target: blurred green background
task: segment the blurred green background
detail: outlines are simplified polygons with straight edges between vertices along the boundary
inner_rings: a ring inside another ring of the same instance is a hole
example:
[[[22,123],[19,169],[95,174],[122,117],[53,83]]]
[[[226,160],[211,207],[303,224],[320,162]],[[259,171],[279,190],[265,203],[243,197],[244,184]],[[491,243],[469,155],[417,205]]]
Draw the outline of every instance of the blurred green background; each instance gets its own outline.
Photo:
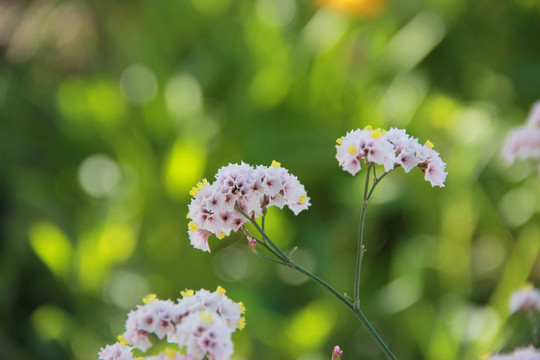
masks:
[[[335,158],[334,140],[349,131],[367,125],[405,128],[422,143],[429,138],[448,164],[446,189],[432,188],[417,168],[407,175],[400,169],[383,181],[367,214],[367,245],[361,293],[364,311],[400,359],[471,359],[502,347],[510,334],[505,329],[509,294],[527,281],[540,282],[540,184],[534,163],[523,162],[507,169],[499,156],[508,129],[523,122],[531,104],[540,97],[540,3],[536,0],[388,0],[327,0],[325,4],[308,0],[257,0],[3,1],[0,5],[0,359],[97,359],[98,350],[122,332],[126,314],[150,291],[162,298],[176,298],[183,288],[226,288],[230,297],[247,305],[247,327],[235,336],[235,359],[329,359],[334,344],[344,348],[344,359],[382,359],[382,354],[352,313],[321,288],[289,270],[260,261],[250,253],[244,238],[237,234],[223,240],[211,239],[212,255],[189,246],[186,217],[189,189],[203,177],[212,178],[218,168],[231,162],[269,165],[274,158],[300,178],[312,200],[312,207],[295,218],[289,210],[269,212],[268,232],[284,249],[298,245],[296,260],[344,292],[352,293],[355,251],[363,176],[352,177],[340,169]]]

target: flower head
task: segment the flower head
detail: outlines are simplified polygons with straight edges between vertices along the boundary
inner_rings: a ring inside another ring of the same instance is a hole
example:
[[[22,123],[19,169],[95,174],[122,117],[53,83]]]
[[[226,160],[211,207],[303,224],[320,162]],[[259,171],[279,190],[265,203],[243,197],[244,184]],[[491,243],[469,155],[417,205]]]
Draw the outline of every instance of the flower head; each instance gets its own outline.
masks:
[[[510,302],[510,308],[512,314],[519,311],[526,313],[530,313],[534,310],[540,310],[540,292],[529,285],[513,293]]]
[[[98,354],[98,360],[136,360],[132,353],[132,348],[128,346],[123,345],[119,343],[116,343],[112,345],[107,345],[106,347],[101,349],[101,350]]]
[[[425,180],[430,182],[432,186],[444,187],[444,183],[447,175],[445,171],[446,165],[440,157],[438,152],[433,149],[433,143],[429,140],[422,146],[417,139],[410,136],[402,129],[392,128],[387,131],[379,129],[373,130],[370,125],[362,130],[358,129],[349,132],[338,141],[336,158],[344,170],[354,175],[360,171],[362,160],[367,164],[376,164],[384,166],[385,171],[389,171],[400,165],[408,173],[415,167],[419,167],[424,173]]]
[[[119,338],[120,342],[106,347],[99,352],[99,360],[135,360],[131,350],[136,347],[144,353],[153,345],[149,339],[149,334],[153,334],[160,340],[166,340],[177,345],[180,349],[185,348],[185,355],[169,348],[163,353],[145,359],[158,360],[172,359],[177,360],[190,360],[201,359],[206,353],[216,360],[228,360],[233,352],[233,345],[231,339],[231,334],[245,326],[245,319],[242,315],[246,309],[242,302],[235,303],[225,295],[226,290],[220,286],[213,292],[202,289],[196,292],[188,290],[182,292],[183,297],[175,302],[168,300],[160,300],[153,293],[143,299],[143,305],[139,305],[129,313],[126,323],[126,330]]]
[[[540,360],[540,350],[536,349],[531,345],[529,347],[523,348],[519,348],[515,349],[512,353],[502,354],[498,354],[490,356],[487,360]]]
[[[341,350],[339,346],[336,345],[333,349],[332,357],[331,360],[341,360],[342,354],[343,354],[343,350]]]
[[[507,137],[506,142],[503,148],[502,156],[506,163],[510,165],[514,163],[518,159],[522,160],[530,158],[536,159],[540,159],[540,100],[533,105],[533,106],[527,118],[526,123],[522,126],[517,127],[511,131]],[[540,171],[540,162],[539,164],[539,173]]]
[[[221,239],[240,229],[247,220],[242,212],[253,218],[263,215],[269,206],[276,206],[280,208],[287,206],[296,214],[308,208],[310,203],[304,186],[277,161],[273,161],[270,167],[260,165],[256,167],[243,163],[239,164],[230,164],[219,169],[213,183],[205,182],[202,186],[197,185],[192,192],[193,197],[189,207],[189,217],[188,232],[191,244],[196,248],[209,252],[208,237],[212,234]]]

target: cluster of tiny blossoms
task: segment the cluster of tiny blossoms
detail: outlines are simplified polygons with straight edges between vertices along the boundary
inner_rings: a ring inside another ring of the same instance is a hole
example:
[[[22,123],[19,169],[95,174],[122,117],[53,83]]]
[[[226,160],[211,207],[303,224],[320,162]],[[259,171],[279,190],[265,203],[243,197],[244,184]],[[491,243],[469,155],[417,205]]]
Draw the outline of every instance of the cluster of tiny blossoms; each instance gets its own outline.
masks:
[[[444,182],[447,175],[445,171],[446,165],[440,157],[438,152],[433,149],[433,144],[428,140],[424,145],[420,144],[416,138],[409,136],[404,129],[391,128],[387,131],[379,129],[373,130],[370,125],[363,129],[359,129],[348,132],[345,136],[337,140],[337,153],[336,157],[343,169],[353,175],[361,171],[361,162],[363,158],[366,164],[374,163],[384,166],[385,171],[389,171],[400,165],[407,174],[415,167],[419,167],[425,174],[425,180],[430,182],[432,186],[444,187]]]
[[[168,300],[158,300],[154,294],[148,296],[143,299],[144,305],[140,305],[129,313],[125,326],[126,330],[119,338],[119,342],[101,349],[98,360],[166,360],[200,360],[206,357],[213,360],[229,360],[233,352],[233,345],[231,339],[232,333],[239,329],[243,329],[245,325],[245,319],[242,315],[246,309],[241,302],[235,303],[225,295],[225,290],[219,286],[216,291],[212,292],[202,289],[196,292],[189,290],[180,292],[183,297],[175,302]],[[157,356],[138,357],[132,353],[135,348],[144,353],[153,345],[150,339],[150,333],[160,340],[166,339],[169,344],[176,344]]]
[[[540,360],[540,351],[532,346],[525,348],[519,348],[515,350],[511,353],[503,354],[496,354],[491,356],[486,360]]]
[[[510,307],[511,313],[519,312],[523,312],[527,314],[531,313],[534,310],[540,311],[540,291],[532,287],[532,285],[527,285],[521,289],[514,292],[510,300]]]
[[[503,159],[509,164],[513,164],[517,158],[523,160],[529,158],[540,159],[540,100],[533,105],[533,106],[524,125],[516,128],[511,131],[507,138],[506,143],[503,149]],[[539,161],[538,171],[540,172],[540,163]]]
[[[341,360],[343,352],[337,344],[333,349],[331,360]]]
[[[239,164],[233,164],[220,168],[215,176],[215,183],[210,183],[205,179],[197,184],[190,192],[193,197],[189,207],[188,218],[192,219],[187,226],[191,244],[196,248],[209,252],[208,239],[211,233],[221,239],[233,232],[237,231],[248,221],[238,208],[253,219],[263,215],[269,206],[276,206],[281,209],[286,205],[296,214],[305,209],[310,205],[304,186],[299,182],[297,177],[291,174],[277,162],[273,161],[270,167],[260,165],[256,167],[243,163]]]

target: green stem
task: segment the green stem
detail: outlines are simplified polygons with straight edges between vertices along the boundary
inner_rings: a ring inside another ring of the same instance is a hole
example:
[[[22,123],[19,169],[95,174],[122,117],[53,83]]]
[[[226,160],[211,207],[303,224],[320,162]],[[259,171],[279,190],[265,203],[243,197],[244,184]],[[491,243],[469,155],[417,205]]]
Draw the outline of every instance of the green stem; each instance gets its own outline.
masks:
[[[242,229],[245,235],[248,236],[249,236],[257,241],[257,243],[261,245],[271,252],[272,254],[278,258],[281,258],[279,254],[272,248],[268,246],[265,241],[262,241],[258,239],[249,232],[245,226],[242,226]]]
[[[355,314],[362,324],[381,348],[385,354],[389,359],[396,360],[396,358],[388,347],[364,315],[361,310],[357,309],[343,296],[328,284],[320,278],[291,261],[291,266],[297,270],[301,272],[326,289],[339,299],[343,303]]]
[[[279,247],[272,242],[272,241],[261,228],[255,220],[251,219],[245,212],[241,210],[239,206],[236,206],[236,209],[251,223],[252,223],[263,237],[265,241],[269,243],[274,250],[276,250],[279,256],[283,261],[287,261],[288,257],[287,256]]]
[[[283,262],[284,261],[276,260],[268,257],[264,255],[263,255],[254,249],[252,249],[252,251],[255,255],[264,260],[267,261],[277,264],[283,265],[287,265],[287,263]]]
[[[342,295],[331,286],[317,276],[297,264],[280,250],[280,252],[285,257],[281,260],[285,261],[276,263],[293,268],[307,276],[312,280],[326,289],[353,312],[387,357],[388,359],[397,360],[397,359],[367,319],[360,309],[356,307]],[[254,224],[260,233],[269,243],[274,244],[256,223]],[[263,245],[268,246],[264,242]]]
[[[366,200],[370,200],[370,199],[375,188],[382,180],[386,175],[390,173],[393,169],[390,170],[384,173],[378,178],[376,178],[367,196]]]
[[[367,198],[369,183],[369,178],[371,170],[374,165],[370,164],[367,168],[362,206],[359,228],[357,251],[357,256],[355,276],[354,293],[353,297],[354,301],[354,305],[356,309],[360,310],[360,290],[361,268],[363,258],[364,250],[363,240],[364,236],[364,225],[365,219],[368,203],[368,198]]]

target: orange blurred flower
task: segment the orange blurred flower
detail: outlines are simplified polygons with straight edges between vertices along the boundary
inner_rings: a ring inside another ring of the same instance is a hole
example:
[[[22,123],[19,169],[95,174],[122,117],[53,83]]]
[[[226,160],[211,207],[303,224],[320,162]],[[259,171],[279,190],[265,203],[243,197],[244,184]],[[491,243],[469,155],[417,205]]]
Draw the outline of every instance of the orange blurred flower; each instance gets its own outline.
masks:
[[[386,5],[386,0],[317,0],[320,6],[327,6],[343,11],[347,12],[360,17],[367,16],[372,16],[380,14],[384,9]]]

